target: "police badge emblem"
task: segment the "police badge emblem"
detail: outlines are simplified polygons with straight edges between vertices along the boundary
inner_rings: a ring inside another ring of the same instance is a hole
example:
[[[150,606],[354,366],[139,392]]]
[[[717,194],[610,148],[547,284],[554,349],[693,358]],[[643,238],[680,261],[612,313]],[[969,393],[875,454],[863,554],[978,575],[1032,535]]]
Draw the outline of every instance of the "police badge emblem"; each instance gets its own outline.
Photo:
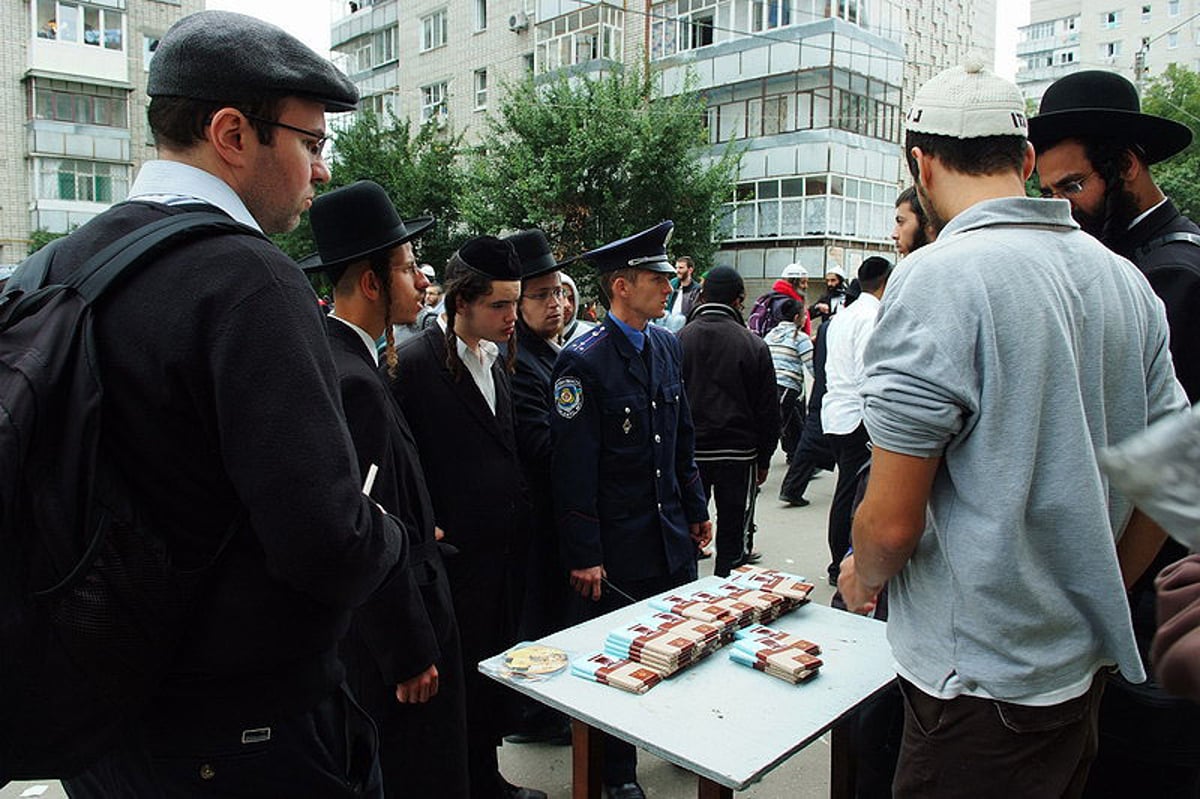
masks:
[[[581,382],[577,378],[571,377],[562,377],[557,380],[554,387],[556,409],[559,415],[566,419],[570,419],[577,415],[582,408],[583,402],[583,394]]]

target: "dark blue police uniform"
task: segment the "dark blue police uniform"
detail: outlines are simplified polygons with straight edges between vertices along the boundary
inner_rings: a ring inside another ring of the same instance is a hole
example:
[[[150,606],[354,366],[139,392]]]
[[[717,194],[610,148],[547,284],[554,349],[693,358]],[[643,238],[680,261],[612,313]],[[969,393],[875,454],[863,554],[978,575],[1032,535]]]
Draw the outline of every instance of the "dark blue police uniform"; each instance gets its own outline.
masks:
[[[638,600],[696,579],[697,547],[689,534],[689,524],[708,520],[707,505],[694,456],[694,429],[681,377],[682,350],[674,335],[654,325],[646,325],[641,352],[611,314],[591,332],[569,343],[560,353],[553,372],[551,427],[554,449],[552,469],[555,509],[563,555],[569,570],[604,566],[608,581],[598,602],[575,595],[580,618],[591,618]],[[601,271],[630,267],[672,273],[664,248],[672,225],[668,222],[582,256]],[[636,749],[606,736],[604,782],[610,786],[636,782]]]

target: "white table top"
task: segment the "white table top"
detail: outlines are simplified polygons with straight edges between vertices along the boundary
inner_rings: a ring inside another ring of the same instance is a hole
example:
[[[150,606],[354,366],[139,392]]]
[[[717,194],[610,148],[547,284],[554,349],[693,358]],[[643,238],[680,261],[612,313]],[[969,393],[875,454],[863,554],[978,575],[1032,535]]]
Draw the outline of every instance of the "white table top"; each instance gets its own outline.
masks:
[[[569,669],[541,682],[507,680],[496,675],[495,668],[502,654],[480,663],[480,670],[514,689],[726,787],[741,791],[831,728],[853,708],[895,678],[884,623],[809,602],[772,623],[770,627],[793,633],[820,645],[823,665],[817,677],[795,686],[761,672],[733,663],[723,648],[640,696],[571,675]],[[604,636],[613,628],[653,612],[646,600],[539,640],[565,650],[571,658],[602,649]],[[668,593],[680,593],[713,588],[723,581],[708,576]]]

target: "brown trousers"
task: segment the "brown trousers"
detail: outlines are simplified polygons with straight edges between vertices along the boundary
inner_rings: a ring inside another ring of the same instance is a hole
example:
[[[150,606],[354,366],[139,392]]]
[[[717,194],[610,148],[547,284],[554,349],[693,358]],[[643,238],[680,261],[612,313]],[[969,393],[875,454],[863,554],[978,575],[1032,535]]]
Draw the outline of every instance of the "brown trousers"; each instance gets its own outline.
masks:
[[[1033,707],[967,696],[944,701],[930,696],[902,678],[898,680],[904,698],[905,720],[902,744],[893,789],[894,798],[933,799],[1000,797],[1004,799],[1044,799],[1080,796],[1098,745],[1098,712],[1105,679],[1098,673],[1086,694],[1053,706]]]

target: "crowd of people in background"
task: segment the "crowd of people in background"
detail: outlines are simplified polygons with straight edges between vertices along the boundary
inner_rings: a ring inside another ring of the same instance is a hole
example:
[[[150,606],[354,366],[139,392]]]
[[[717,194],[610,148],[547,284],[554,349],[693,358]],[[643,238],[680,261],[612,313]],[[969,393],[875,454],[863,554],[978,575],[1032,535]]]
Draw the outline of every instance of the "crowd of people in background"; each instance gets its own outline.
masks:
[[[894,250],[853,263],[792,263],[751,303],[738,270],[669,253],[670,220],[583,253],[564,253],[538,228],[468,238],[442,266],[418,262],[420,238],[437,220],[405,216],[370,179],[315,195],[327,178],[324,113],[355,107],[356,89],[328,63],[278,28],[238,14],[208,11],[185,18],[164,36],[149,69],[150,122],[163,157],[144,166],[124,203],[68,238],[64,254],[96,250],[121,232],[201,204],[243,223],[248,234],[177,246],[129,282],[100,318],[112,429],[122,436],[120,463],[176,546],[241,523],[175,666],[114,751],[64,783],[71,797],[289,795],[536,799],[545,792],[511,784],[499,771],[500,743],[570,742],[566,716],[515,698],[475,667],[495,653],[694,580],[705,556],[720,577],[763,556],[754,549],[755,503],[779,447],[788,461],[778,500],[799,508],[817,470],[838,472],[828,523],[828,579],[842,608],[886,619],[899,678],[858,720],[861,796],[1012,796],[1199,795],[1200,711],[1145,680],[1156,626],[1153,575],[1187,552],[1103,476],[1098,452],[1186,409],[1200,394],[1200,230],[1159,191],[1148,168],[1191,142],[1186,127],[1140,113],[1134,88],[1116,74],[1080,71],[1051,85],[1032,120],[1016,87],[973,62],[934,76],[912,99],[904,148],[914,184],[895,199]],[[300,265],[333,287],[324,316],[302,271],[261,234],[290,230],[309,206],[317,253]],[[603,783],[609,799],[643,798],[634,746],[605,735]],[[131,348],[123,332],[171,330]],[[1044,198],[1026,197],[1025,180],[1037,169]]]

